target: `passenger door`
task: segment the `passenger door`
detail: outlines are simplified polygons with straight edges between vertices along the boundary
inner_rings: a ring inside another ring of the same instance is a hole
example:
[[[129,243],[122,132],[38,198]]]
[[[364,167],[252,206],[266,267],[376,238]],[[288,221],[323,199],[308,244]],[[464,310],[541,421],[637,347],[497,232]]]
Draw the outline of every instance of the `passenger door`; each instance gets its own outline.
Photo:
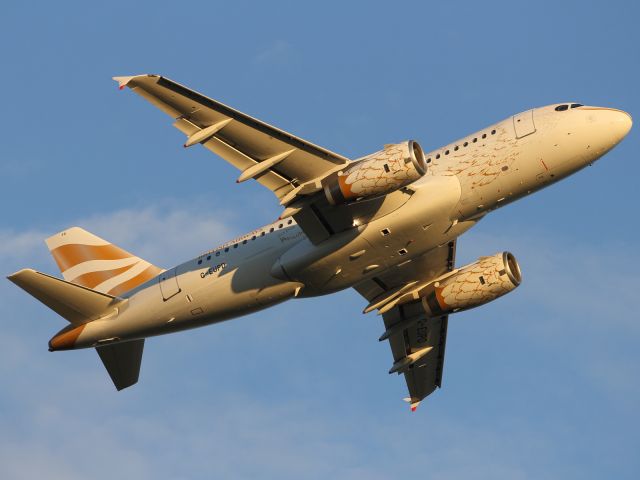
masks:
[[[164,301],[169,299],[181,291],[177,279],[177,267],[163,272],[159,277],[159,284],[162,296]]]
[[[536,130],[533,117],[534,110],[532,109],[514,116],[513,117],[513,121],[516,137],[517,139],[522,138],[531,134],[535,133]]]

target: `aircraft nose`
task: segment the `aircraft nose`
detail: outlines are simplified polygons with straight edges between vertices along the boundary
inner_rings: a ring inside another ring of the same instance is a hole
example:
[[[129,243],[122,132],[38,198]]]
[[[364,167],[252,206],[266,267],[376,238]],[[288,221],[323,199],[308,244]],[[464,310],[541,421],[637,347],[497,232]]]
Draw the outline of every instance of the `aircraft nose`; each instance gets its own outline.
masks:
[[[624,138],[629,132],[632,127],[633,122],[630,114],[624,111],[620,111],[618,116],[620,120],[617,120],[619,131],[621,138]]]
[[[614,144],[620,142],[629,132],[632,126],[632,118],[630,114],[624,111],[615,109],[607,109],[602,113],[605,113],[604,123],[612,136],[614,137]]]

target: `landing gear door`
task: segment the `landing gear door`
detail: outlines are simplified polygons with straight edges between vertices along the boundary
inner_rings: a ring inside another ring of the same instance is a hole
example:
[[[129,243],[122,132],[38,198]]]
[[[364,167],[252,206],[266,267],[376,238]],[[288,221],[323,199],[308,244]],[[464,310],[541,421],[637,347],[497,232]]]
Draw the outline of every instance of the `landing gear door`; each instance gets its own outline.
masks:
[[[173,268],[162,273],[159,277],[159,284],[162,296],[164,301],[166,301],[175,295],[180,292],[180,290],[177,279],[177,268]]]
[[[517,138],[521,138],[529,135],[535,133],[536,129],[534,122],[533,115],[534,111],[532,109],[514,116],[513,117],[513,121],[516,137]]]

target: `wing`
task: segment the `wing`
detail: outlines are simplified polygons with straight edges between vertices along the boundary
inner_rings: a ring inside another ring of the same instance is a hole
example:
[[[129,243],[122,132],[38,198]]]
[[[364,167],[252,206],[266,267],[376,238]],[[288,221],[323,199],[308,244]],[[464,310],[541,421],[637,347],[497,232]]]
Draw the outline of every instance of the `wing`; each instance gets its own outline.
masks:
[[[404,373],[409,393],[408,400],[413,411],[420,402],[437,388],[441,387],[447,328],[447,316],[432,318],[427,317],[420,301],[415,301],[390,308],[383,315],[386,330],[379,340],[389,339],[394,362],[391,372]],[[380,275],[357,285],[356,290],[368,300],[371,306],[384,310],[383,305],[384,299],[395,298],[413,284],[420,282],[427,282],[438,277],[454,268],[456,243],[453,241],[405,264],[388,270]]]
[[[200,143],[242,171],[238,183],[252,178],[271,190],[283,204],[291,201],[298,192],[311,193],[319,190],[319,182],[313,182],[350,161],[346,158],[265,123],[200,94],[166,78],[156,75],[139,75],[126,77],[114,77],[121,89],[126,86],[172,117],[174,121],[173,126],[187,135],[186,147]]]

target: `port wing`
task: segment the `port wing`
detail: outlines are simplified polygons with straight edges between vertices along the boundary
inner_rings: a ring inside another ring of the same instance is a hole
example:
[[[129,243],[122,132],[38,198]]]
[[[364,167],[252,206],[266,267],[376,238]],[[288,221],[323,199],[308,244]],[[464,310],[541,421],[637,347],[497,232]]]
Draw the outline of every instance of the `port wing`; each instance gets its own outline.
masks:
[[[350,161],[346,158],[247,115],[164,77],[157,75],[139,75],[113,78],[119,82],[120,88],[128,87],[173,118],[173,125],[187,136],[185,148],[200,143],[240,170],[239,182],[250,179],[254,179],[271,190],[283,204],[292,202],[298,194],[303,195],[314,193],[320,189],[318,179]]]
[[[394,362],[389,373],[404,374],[409,393],[407,400],[414,411],[420,402],[437,388],[441,388],[447,329],[447,316],[432,318],[427,317],[420,301],[416,301],[393,307],[383,314],[385,331],[379,340],[389,340]],[[428,281],[454,269],[455,257],[455,240],[403,265],[390,269],[375,277],[356,286],[356,290],[373,305],[401,291],[403,287],[412,283]]]

